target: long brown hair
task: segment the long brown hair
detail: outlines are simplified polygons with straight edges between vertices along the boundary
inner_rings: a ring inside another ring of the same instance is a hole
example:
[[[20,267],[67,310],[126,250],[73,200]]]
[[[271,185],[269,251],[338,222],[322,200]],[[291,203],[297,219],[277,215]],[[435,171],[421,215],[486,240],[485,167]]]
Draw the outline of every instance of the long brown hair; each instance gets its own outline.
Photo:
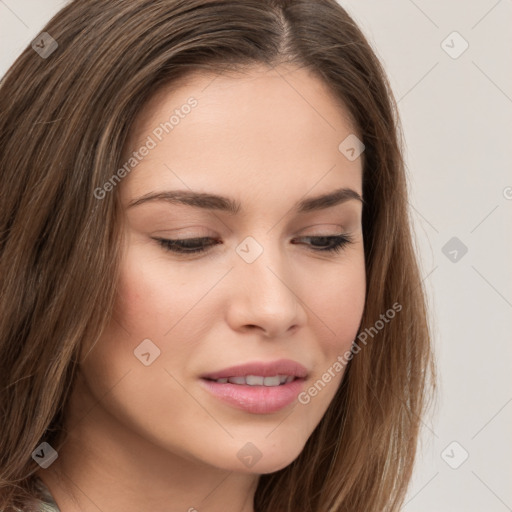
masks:
[[[367,300],[359,332],[371,335],[350,361],[336,396],[298,458],[282,470],[261,476],[255,497],[256,512],[397,511],[404,498],[413,467],[420,424],[432,389],[434,376],[425,295],[417,263],[407,205],[407,187],[398,112],[386,75],[365,37],[344,9],[334,0],[75,0],[65,7],[42,29],[59,43],[51,55],[42,56],[29,45],[5,75],[0,91],[0,406],[2,430],[0,438],[0,509],[7,512],[23,506],[31,495],[38,466],[30,455],[41,442],[46,441],[58,451],[67,436],[62,427],[63,415],[75,378],[81,346],[95,342],[110,319],[115,296],[120,246],[120,207],[116,189],[99,201],[94,194],[120,166],[123,147],[135,117],[144,103],[162,86],[175,84],[190,72],[205,71],[216,73],[243,69],[251,65],[289,63],[309,69],[325,82],[355,120],[365,146],[363,176],[363,230],[367,278]],[[382,329],[375,325],[397,303],[401,310]]]

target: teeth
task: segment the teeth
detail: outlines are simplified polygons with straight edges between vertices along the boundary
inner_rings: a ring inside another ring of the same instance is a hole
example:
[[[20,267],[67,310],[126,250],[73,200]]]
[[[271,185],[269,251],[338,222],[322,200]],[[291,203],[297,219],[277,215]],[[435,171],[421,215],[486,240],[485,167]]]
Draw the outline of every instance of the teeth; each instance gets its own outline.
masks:
[[[245,377],[246,384],[251,386],[255,386],[256,385],[260,386],[264,385],[265,377],[249,375]]]
[[[293,376],[279,375],[266,377],[260,376],[249,375],[245,377],[242,376],[216,379],[216,382],[221,383],[229,383],[241,385],[260,386],[275,387],[287,383],[292,382],[296,378]]]
[[[242,377],[230,377],[228,380],[230,383],[244,385],[242,384],[246,384],[245,377],[241,376]]]
[[[273,376],[271,377],[265,377],[264,380],[263,384],[266,386],[279,386],[280,384],[280,380],[279,376]]]

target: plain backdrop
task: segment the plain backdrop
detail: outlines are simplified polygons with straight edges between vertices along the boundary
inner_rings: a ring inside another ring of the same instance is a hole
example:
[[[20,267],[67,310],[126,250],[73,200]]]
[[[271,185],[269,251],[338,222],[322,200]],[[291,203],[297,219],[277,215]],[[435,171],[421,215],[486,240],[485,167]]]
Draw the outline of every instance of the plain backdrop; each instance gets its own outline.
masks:
[[[405,138],[411,207],[424,280],[428,291],[440,378],[436,408],[424,422],[420,454],[404,510],[408,512],[512,512],[512,384],[510,374],[512,359],[511,337],[512,317],[512,151],[512,0],[431,1],[421,0],[341,0],[341,4],[354,18],[368,38],[387,71],[399,106]],[[67,2],[60,0],[0,0],[0,73],[1,77],[18,55],[41,31],[46,22]]]

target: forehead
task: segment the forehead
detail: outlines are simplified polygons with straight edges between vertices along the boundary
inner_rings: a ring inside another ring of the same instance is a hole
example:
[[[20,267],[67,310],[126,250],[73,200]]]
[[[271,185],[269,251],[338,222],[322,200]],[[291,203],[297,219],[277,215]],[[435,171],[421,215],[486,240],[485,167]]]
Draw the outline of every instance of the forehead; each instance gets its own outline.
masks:
[[[339,150],[340,143],[353,133],[359,135],[348,110],[320,79],[304,68],[279,66],[275,68],[255,67],[242,72],[217,75],[201,73],[194,73],[158,91],[146,104],[134,122],[124,155],[125,160],[151,139],[151,149],[123,181],[122,188],[131,195],[166,186],[230,193],[238,191],[241,197],[246,190],[255,191],[264,184],[271,189],[301,193],[318,183],[322,190],[342,185],[361,191],[362,159],[348,160]]]

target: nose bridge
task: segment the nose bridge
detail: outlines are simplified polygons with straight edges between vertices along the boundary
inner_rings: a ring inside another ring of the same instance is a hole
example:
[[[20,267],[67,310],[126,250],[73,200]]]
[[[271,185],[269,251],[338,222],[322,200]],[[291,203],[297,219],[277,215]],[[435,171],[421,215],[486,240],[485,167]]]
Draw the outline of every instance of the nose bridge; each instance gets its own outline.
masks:
[[[279,332],[284,332],[292,326],[302,322],[304,317],[301,313],[300,301],[294,292],[294,286],[292,272],[286,261],[286,256],[272,232],[247,237],[236,247],[237,257],[234,272],[234,277],[237,281],[234,306],[237,316],[236,322],[248,325],[256,325],[275,335]]]
[[[287,295],[292,292],[283,284],[282,280],[291,279],[289,269],[286,264],[286,256],[283,252],[279,243],[272,234],[260,232],[254,236],[248,236],[237,246],[236,251],[241,261],[237,261],[238,271],[243,274],[244,282],[251,283],[252,287],[260,287],[259,294],[267,288],[273,296],[275,293]]]

